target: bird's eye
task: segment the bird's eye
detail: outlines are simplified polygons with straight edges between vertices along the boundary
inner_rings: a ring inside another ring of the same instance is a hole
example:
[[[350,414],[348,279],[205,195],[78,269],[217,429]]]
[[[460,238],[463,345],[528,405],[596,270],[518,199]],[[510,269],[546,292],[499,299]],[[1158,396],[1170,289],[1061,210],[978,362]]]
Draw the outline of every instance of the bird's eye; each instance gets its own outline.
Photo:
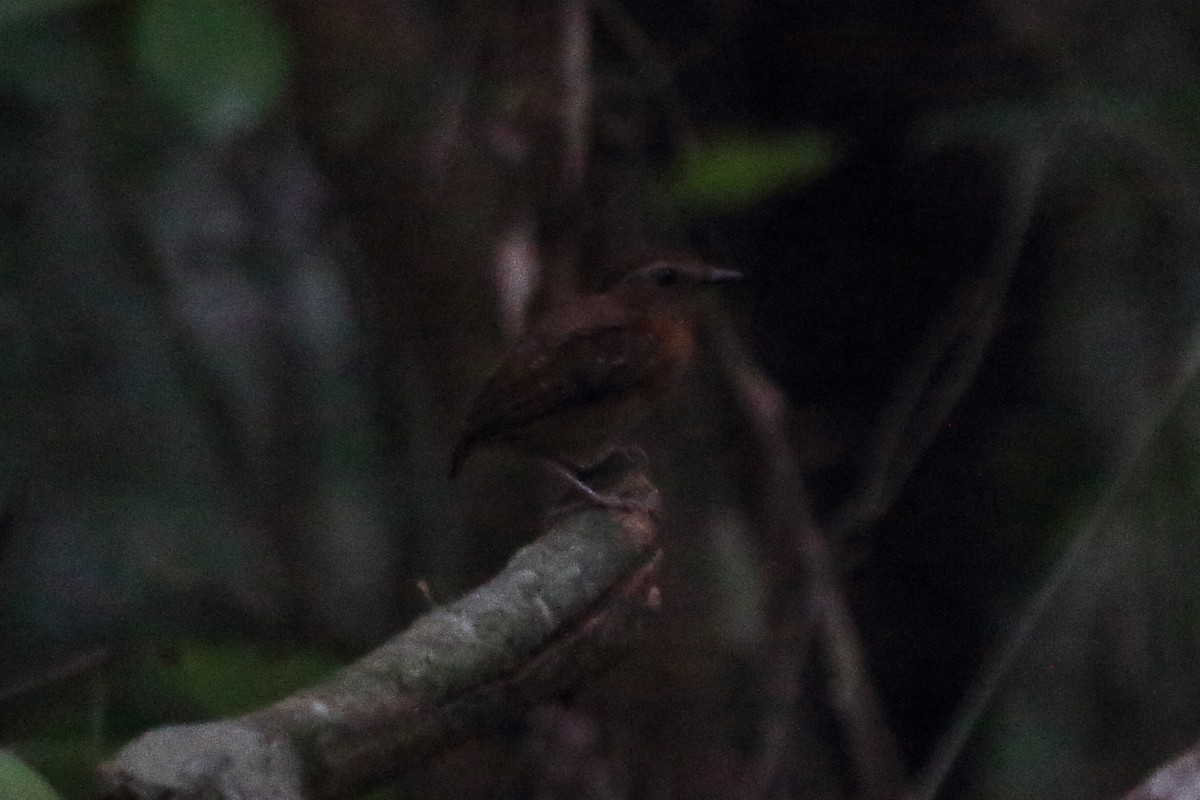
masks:
[[[655,273],[654,280],[657,285],[663,287],[670,286],[678,282],[680,275],[679,271],[673,268],[664,268]]]

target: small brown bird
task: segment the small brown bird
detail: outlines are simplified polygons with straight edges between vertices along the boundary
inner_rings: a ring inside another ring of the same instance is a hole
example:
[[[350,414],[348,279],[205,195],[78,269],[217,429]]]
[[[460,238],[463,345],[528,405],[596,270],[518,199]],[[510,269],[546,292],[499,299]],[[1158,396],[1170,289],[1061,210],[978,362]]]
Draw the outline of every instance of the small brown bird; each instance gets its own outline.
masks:
[[[450,474],[454,478],[472,451],[485,447],[521,452],[543,459],[592,501],[604,506],[628,508],[635,504],[594,491],[580,477],[612,454],[616,440],[648,415],[655,402],[677,385],[694,351],[694,318],[703,287],[742,278],[739,272],[681,259],[662,258],[647,262],[619,280],[610,291],[580,298],[554,309],[517,341],[475,400],[464,431],[452,454]]]

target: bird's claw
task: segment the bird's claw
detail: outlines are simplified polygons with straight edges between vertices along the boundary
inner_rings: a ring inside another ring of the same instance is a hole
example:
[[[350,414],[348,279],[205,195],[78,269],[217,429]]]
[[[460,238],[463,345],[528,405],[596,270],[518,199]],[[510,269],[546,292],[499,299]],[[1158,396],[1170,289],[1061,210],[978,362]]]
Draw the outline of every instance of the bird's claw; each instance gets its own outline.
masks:
[[[661,510],[661,495],[657,488],[652,487],[644,494],[626,494],[618,495],[592,491],[592,494],[587,494],[582,498],[573,500],[553,507],[546,515],[551,518],[557,518],[586,510],[590,508],[601,508],[621,513],[645,513],[657,518]]]
[[[585,499],[559,507],[559,511],[591,506],[629,513],[644,513],[657,514],[661,508],[661,499],[659,491],[649,480],[642,469],[625,469],[613,474],[610,456],[599,468],[587,472],[588,477],[602,472],[607,478],[603,483],[619,491],[601,491],[592,487],[567,465],[554,461],[549,462],[552,468],[562,476]],[[642,452],[639,448],[628,448]]]

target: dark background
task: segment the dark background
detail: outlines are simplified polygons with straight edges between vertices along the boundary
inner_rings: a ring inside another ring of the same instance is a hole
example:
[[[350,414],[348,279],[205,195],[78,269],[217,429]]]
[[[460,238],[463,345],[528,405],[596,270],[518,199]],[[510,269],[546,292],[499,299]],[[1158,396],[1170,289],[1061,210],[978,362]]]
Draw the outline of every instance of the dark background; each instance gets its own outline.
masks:
[[[753,277],[726,299],[722,330],[735,332],[790,403],[783,429],[831,545],[887,725],[914,777],[1040,586],[1063,580],[953,769],[944,797],[1115,797],[1200,734],[1198,404],[1188,385],[1195,369],[1200,281],[1200,14],[1191,2],[706,2],[343,2],[41,0],[0,7],[0,743],[70,797],[85,797],[94,763],[146,727],[249,710],[345,664],[420,612],[482,581],[537,532],[555,485],[520,457],[480,453],[454,484],[444,478],[448,453],[473,394],[523,321],[575,292],[605,286],[628,254],[646,248],[687,249]],[[640,652],[580,695],[446,756],[379,797],[856,797],[827,671],[787,609],[799,601],[789,551],[764,524],[765,462],[731,398],[729,368],[709,334],[685,387],[639,434],[666,502],[664,610]],[[958,318],[954,342],[978,341],[979,359],[932,370],[932,384],[957,386],[929,442],[900,448],[910,465],[878,517],[838,524],[872,465],[872,444],[927,345]]]

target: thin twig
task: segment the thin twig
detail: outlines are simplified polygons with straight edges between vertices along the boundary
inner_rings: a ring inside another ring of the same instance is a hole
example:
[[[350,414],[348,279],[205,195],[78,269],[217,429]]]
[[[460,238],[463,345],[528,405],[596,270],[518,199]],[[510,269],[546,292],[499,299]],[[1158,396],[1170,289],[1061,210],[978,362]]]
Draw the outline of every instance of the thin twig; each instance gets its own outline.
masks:
[[[808,604],[792,603],[783,613],[796,618],[784,620],[787,628],[801,630],[809,613],[814,615],[829,676],[829,699],[845,739],[861,798],[888,798],[900,796],[904,773],[897,747],[873,687],[851,613],[841,590],[825,534],[813,518],[808,494],[786,434],[785,422],[790,407],[783,393],[753,361],[746,348],[727,324],[717,328],[717,344],[738,400],[755,433],[768,478],[767,511],[774,525],[783,531],[802,561],[809,598]]]
[[[77,677],[92,671],[103,665],[112,657],[108,648],[96,648],[74,654],[65,661],[40,671],[39,674],[16,681],[0,689],[0,706],[20,696],[61,681]]]
[[[1128,445],[1104,492],[1093,507],[1074,526],[1077,532],[1044,584],[1030,600],[1009,637],[988,661],[979,678],[967,693],[951,727],[940,740],[922,773],[911,800],[933,800],[938,794],[946,778],[981,717],[1052,602],[1092,548],[1117,500],[1137,473],[1165,421],[1177,407],[1200,373],[1200,329],[1193,334],[1183,369],[1157,409],[1143,418],[1143,422],[1130,437]]]
[[[561,0],[555,8],[554,42],[536,42],[539,48],[553,43],[556,56],[552,96],[556,99],[552,119],[537,119],[537,125],[530,128],[531,141],[544,146],[534,148],[529,166],[532,174],[546,176],[546,186],[534,186],[534,194],[541,199],[527,215],[539,233],[535,246],[540,262],[538,286],[532,300],[535,306],[553,305],[571,293],[576,283],[588,204],[588,181],[593,135],[594,94],[592,60],[593,50],[593,27],[589,0]],[[540,86],[545,77],[539,71],[526,76],[533,86]]]
[[[674,68],[659,56],[655,44],[630,16],[617,0],[590,0],[600,19],[624,48],[643,79],[647,80],[651,91],[658,95],[677,135],[681,136],[684,149],[693,149],[699,141],[688,107],[679,89]]]
[[[1019,157],[1016,174],[1008,190],[1008,201],[995,248],[982,276],[961,288],[950,312],[931,326],[887,404],[863,463],[865,474],[857,490],[836,516],[830,530],[838,537],[881,519],[973,381],[996,330],[1011,281],[1017,267],[1035,213],[1050,152],[1049,144],[1030,148]]]
[[[590,5],[588,0],[563,0],[561,65],[563,94],[562,111],[563,162],[562,166],[563,194],[565,198],[577,198],[583,189],[590,151],[593,95],[591,61],[592,53],[592,33]]]
[[[794,753],[797,706],[801,691],[801,679],[811,648],[813,638],[814,614],[807,613],[806,602],[789,592],[783,600],[783,607],[788,609],[798,606],[803,610],[792,615],[793,619],[783,621],[799,627],[785,628],[776,632],[778,640],[773,642],[771,663],[767,665],[767,688],[768,702],[762,726],[762,749],[755,771],[755,777],[762,797],[791,797],[790,787],[779,775]]]
[[[474,99],[481,70],[482,54],[495,16],[488,4],[471,4],[463,10],[464,20],[456,27],[463,32],[453,40],[453,47],[446,57],[442,73],[443,84],[436,102],[437,106],[426,140],[426,167],[432,183],[439,191],[445,189],[452,157],[457,154],[466,137],[472,103]]]

